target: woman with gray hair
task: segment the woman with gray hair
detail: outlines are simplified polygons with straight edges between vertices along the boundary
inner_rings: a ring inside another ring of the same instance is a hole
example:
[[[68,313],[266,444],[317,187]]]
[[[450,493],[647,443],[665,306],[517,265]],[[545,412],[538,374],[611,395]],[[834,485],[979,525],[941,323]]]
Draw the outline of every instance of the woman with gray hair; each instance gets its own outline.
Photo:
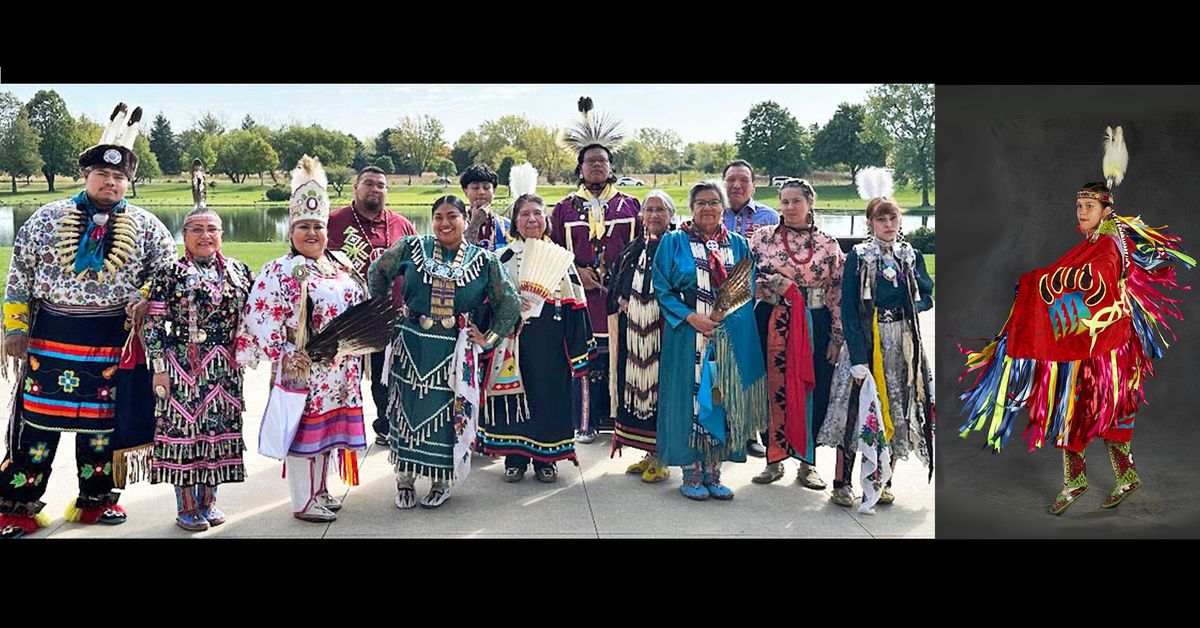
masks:
[[[745,462],[747,438],[763,427],[768,410],[765,371],[752,309],[753,264],[734,271],[736,264],[751,257],[747,239],[728,230],[721,222],[728,201],[721,182],[704,181],[692,187],[688,197],[693,217],[662,237],[654,258],[652,283],[663,319],[659,399],[656,445],[662,463],[684,468],[684,482],[680,492],[690,499],[732,500],[734,492],[720,482],[721,461]]]
[[[485,379],[480,437],[483,454],[505,457],[505,482],[521,482],[531,460],[537,480],[550,484],[558,480],[557,461],[568,460],[578,465],[574,442],[574,431],[570,413],[562,411],[571,405],[571,380],[586,377],[596,346],[588,317],[586,295],[569,251],[549,241],[549,220],[543,199],[535,194],[523,194],[515,201],[508,244],[495,254],[519,288],[521,300],[521,322],[495,345]]]
[[[211,208],[201,205],[187,215],[182,226],[185,254],[153,279],[144,330],[147,356],[153,371],[153,387],[157,398],[150,482],[174,484],[177,502],[177,525],[189,531],[202,531],[226,521],[215,502],[218,484],[244,481],[242,421],[243,399],[243,375],[231,351],[254,278],[246,264],[221,254],[222,220]]]
[[[617,260],[608,287],[608,315],[618,315],[615,369],[613,373],[617,411],[612,450],[614,455],[625,446],[646,451],[642,460],[629,466],[625,472],[640,475],[643,482],[658,483],[669,477],[669,472],[657,455],[656,436],[659,366],[663,320],[652,282],[655,254],[662,236],[674,226],[675,210],[672,198],[661,189],[654,189],[647,194],[641,205],[640,214],[642,229]]]

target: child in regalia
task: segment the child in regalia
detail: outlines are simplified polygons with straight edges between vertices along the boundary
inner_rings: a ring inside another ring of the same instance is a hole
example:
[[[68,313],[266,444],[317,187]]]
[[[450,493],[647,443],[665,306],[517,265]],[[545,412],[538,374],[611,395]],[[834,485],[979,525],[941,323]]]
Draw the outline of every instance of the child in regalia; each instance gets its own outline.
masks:
[[[1144,401],[1143,383],[1153,374],[1152,358],[1160,358],[1167,343],[1162,333],[1171,333],[1164,317],[1182,318],[1176,300],[1165,293],[1180,288],[1175,279],[1175,262],[1192,269],[1196,261],[1179,249],[1181,239],[1149,226],[1139,217],[1117,216],[1112,190],[1122,181],[1129,160],[1121,127],[1107,128],[1103,164],[1105,181],[1085,184],[1076,194],[1076,213],[1084,240],[1051,265],[1022,275],[1009,319],[996,338],[979,352],[968,352],[967,373],[979,372],[971,387],[961,395],[967,420],[961,428],[964,438],[970,430],[987,430],[987,444],[998,452],[1011,435],[1019,412],[1028,407],[1030,417],[1022,435],[1032,450],[1048,444],[1063,450],[1064,486],[1049,508],[1052,514],[1060,514],[1089,489],[1085,466],[1085,447],[1096,438],[1103,440],[1116,477],[1116,486],[1100,507],[1113,508],[1141,485],[1131,453],[1131,439],[1139,404]]]

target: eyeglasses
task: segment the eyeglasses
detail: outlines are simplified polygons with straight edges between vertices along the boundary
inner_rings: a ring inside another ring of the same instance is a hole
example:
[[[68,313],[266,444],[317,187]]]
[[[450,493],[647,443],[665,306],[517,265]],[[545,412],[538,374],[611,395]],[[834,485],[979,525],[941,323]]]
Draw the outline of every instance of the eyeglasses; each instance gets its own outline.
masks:
[[[363,187],[370,188],[374,188],[387,191],[388,187],[386,183],[360,182],[359,185]]]
[[[192,227],[185,230],[186,233],[196,236],[206,235],[213,236],[222,233],[223,229],[214,227],[205,228],[203,227]]]
[[[700,207],[711,208],[717,208],[722,206],[722,202],[719,200],[696,200],[693,204]]]

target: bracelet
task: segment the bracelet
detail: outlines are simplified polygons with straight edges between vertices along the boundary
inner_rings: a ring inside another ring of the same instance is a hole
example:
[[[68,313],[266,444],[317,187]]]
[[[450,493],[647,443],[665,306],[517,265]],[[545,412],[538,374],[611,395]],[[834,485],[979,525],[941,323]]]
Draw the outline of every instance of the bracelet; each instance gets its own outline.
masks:
[[[27,333],[29,329],[30,308],[27,303],[13,301],[4,303],[3,308],[3,326],[8,333],[14,332]]]

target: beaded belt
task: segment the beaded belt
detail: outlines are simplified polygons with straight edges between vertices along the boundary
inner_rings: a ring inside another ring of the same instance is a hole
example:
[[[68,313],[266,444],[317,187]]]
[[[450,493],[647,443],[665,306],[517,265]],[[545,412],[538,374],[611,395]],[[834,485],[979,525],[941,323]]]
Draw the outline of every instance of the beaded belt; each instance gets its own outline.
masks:
[[[114,316],[125,312],[125,306],[120,304],[107,306],[89,305],[85,306],[50,303],[45,301],[38,301],[39,310],[62,316],[87,317],[103,317]]]
[[[457,325],[457,316],[449,316],[439,317],[409,312],[406,318],[411,322],[418,325],[424,330],[428,330],[432,328],[436,325],[440,325],[443,329],[454,329]]]
[[[796,286],[806,303],[809,310],[822,309],[826,309],[825,290],[822,288],[808,288],[798,285]],[[772,296],[765,300],[770,303],[778,304],[782,300],[777,296]]]
[[[825,291],[823,288],[808,288],[803,290],[806,293],[808,309],[812,310],[826,308]]]
[[[903,307],[897,307],[895,308],[879,308],[877,311],[879,323],[889,323],[902,321],[905,317],[905,312]]]

